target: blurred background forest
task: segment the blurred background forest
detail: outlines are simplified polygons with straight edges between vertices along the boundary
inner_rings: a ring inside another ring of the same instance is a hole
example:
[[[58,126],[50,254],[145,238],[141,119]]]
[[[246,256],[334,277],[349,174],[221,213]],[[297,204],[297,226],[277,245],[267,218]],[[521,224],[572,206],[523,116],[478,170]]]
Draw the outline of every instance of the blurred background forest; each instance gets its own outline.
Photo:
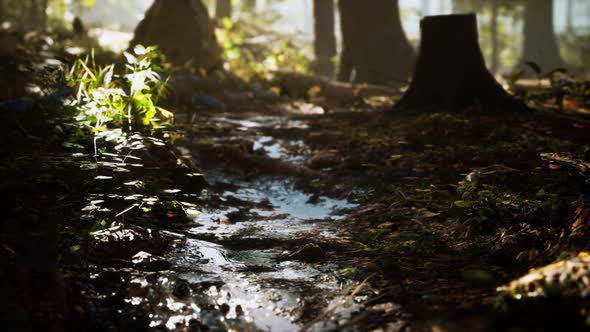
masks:
[[[133,36],[133,31],[153,1],[149,0],[132,0],[126,1],[104,0],[0,0],[0,18],[4,30],[30,31],[44,27],[50,32],[59,33],[68,30],[76,17],[80,17],[90,37],[95,38],[101,47],[117,52],[124,50]],[[471,0],[399,0],[403,27],[411,43],[417,48],[419,41],[419,21],[423,16],[476,11],[479,17],[480,31],[480,42],[488,63],[492,70],[498,73],[510,73],[518,63],[523,47],[523,30],[525,10],[525,0],[499,0],[493,1]],[[232,0],[231,18],[233,22],[246,21],[258,28],[244,35],[248,37],[261,37],[266,33],[280,33],[291,38],[297,44],[293,46],[303,57],[313,58],[314,23],[313,0],[262,0],[244,1]],[[581,68],[590,64],[590,2],[583,0],[554,0],[553,5],[553,27],[558,40],[562,59],[569,68]],[[210,11],[210,16],[215,17],[216,6],[220,5],[214,0],[204,1]],[[341,41],[338,16],[336,18],[336,38],[339,49]]]

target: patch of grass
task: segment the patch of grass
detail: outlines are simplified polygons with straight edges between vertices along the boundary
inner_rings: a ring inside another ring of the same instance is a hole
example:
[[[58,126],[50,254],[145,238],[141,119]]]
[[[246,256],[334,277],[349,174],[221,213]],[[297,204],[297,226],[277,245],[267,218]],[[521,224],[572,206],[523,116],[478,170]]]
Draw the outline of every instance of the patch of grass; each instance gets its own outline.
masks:
[[[431,256],[444,248],[442,242],[436,238],[434,234],[421,234],[412,232],[388,233],[381,231],[368,231],[358,233],[353,236],[353,240],[357,241],[359,249],[363,253],[371,255],[403,255],[424,257]]]
[[[479,188],[467,187],[463,181],[458,188],[458,193],[460,198],[453,203],[454,207],[452,210],[459,219],[469,226],[470,233],[477,234],[491,234],[495,232],[500,228],[506,227],[515,222],[525,222],[551,215],[551,211],[556,207],[557,195],[552,194],[548,194],[543,190],[539,190],[536,194],[524,193],[517,193],[508,188],[501,186],[484,184]]]

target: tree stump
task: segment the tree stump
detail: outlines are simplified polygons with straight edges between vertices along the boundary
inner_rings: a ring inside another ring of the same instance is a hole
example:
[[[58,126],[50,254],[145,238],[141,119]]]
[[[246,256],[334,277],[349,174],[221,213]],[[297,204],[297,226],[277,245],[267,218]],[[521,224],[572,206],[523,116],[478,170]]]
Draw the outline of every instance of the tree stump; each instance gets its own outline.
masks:
[[[211,70],[217,68],[221,62],[221,51],[214,33],[214,22],[209,16],[206,8],[200,0],[155,0],[136,29],[134,37],[130,44],[131,48],[138,43],[146,46],[157,45],[161,51],[172,64],[180,66],[189,65],[200,69]]]
[[[421,33],[422,37],[418,60],[410,87],[394,109],[407,110],[422,110],[426,108],[436,107],[451,110],[459,110],[470,105],[480,105],[485,111],[500,110],[521,110],[528,109],[524,104],[507,93],[488,70],[478,42],[477,19],[475,14],[428,16],[421,21]]]

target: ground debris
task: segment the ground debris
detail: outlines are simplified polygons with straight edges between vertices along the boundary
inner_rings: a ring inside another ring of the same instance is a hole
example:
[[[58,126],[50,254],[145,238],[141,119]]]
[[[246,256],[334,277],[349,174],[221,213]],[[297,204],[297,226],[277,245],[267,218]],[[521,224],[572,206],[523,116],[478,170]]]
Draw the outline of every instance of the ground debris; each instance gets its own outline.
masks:
[[[321,260],[325,258],[325,253],[323,249],[318,245],[314,243],[310,243],[304,245],[291,253],[284,257],[284,259],[289,260],[296,260],[308,262],[313,262]]]

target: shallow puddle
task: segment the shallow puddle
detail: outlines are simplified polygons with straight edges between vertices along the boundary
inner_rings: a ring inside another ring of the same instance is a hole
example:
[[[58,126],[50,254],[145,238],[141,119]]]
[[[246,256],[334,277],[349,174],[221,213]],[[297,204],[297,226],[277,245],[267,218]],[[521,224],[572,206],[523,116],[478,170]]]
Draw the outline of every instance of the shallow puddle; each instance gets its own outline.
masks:
[[[288,242],[298,238],[301,243],[322,243],[339,240],[338,221],[357,205],[341,199],[317,197],[298,189],[293,178],[260,176],[245,178],[216,169],[203,169],[210,187],[201,194],[203,205],[188,232],[199,237],[206,235],[210,242],[175,234],[179,241],[167,257],[173,265],[173,270],[162,275],[169,275],[168,279],[179,278],[192,290],[191,295],[182,300],[168,294],[169,308],[178,308],[172,316],[169,310],[154,315],[154,324],[188,326],[193,318],[215,330],[259,331],[299,331],[304,325],[299,318],[310,319],[309,304],[324,303],[310,316],[318,316],[343,294],[345,282],[335,272],[344,267],[332,263],[327,259],[312,264],[284,259],[285,255],[295,250]],[[260,135],[259,131],[266,129],[288,128],[307,129],[305,122],[273,116],[259,116],[246,119],[224,115],[214,117],[213,122],[234,128],[227,136],[211,138],[217,140],[245,139],[252,142],[254,150],[263,151],[268,157],[301,164],[305,161],[305,156],[289,154],[288,150],[302,148],[304,141]],[[311,330],[319,331],[333,328],[337,322],[315,324]],[[224,240],[231,239],[231,248],[212,242]],[[251,244],[273,240],[259,249]],[[168,291],[179,287],[167,285]],[[240,243],[248,245],[241,248]]]

